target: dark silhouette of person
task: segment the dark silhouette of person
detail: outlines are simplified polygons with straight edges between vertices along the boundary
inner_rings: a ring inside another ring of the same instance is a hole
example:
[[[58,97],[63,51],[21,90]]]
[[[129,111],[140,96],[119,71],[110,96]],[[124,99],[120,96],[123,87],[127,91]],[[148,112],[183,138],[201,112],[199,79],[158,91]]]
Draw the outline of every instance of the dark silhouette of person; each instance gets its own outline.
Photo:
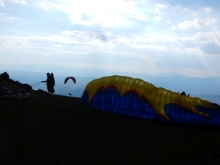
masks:
[[[51,82],[53,87],[55,86],[55,82],[54,75],[53,73],[50,74],[51,78]]]
[[[47,73],[47,79],[45,81],[41,81],[42,83],[46,82],[48,93],[50,95],[52,95],[50,94],[55,92],[53,86],[53,79],[50,73]]]
[[[179,95],[186,95],[184,91]]]
[[[55,84],[55,80],[54,75],[52,72],[50,76],[51,76],[51,93],[54,93],[55,92],[54,88]]]

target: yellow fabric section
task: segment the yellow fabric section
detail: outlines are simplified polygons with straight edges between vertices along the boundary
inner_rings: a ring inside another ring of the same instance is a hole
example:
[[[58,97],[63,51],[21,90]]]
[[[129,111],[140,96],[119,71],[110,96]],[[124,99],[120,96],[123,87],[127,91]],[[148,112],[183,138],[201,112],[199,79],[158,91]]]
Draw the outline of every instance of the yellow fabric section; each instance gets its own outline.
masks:
[[[178,93],[170,91],[160,87],[156,87],[150,83],[144,81],[140,79],[136,79],[129,77],[114,75],[115,76],[104,77],[97,79],[94,80],[87,84],[85,90],[88,90],[89,94],[89,103],[98,89],[102,87],[104,91],[110,84],[114,86],[118,89],[120,96],[124,95],[126,91],[131,90],[135,90],[138,94],[139,98],[144,97],[158,114],[163,117],[169,120],[168,116],[165,113],[165,112],[164,108],[166,104],[172,103],[177,104],[182,107],[197,114],[202,115],[207,117],[209,116],[195,108],[195,106],[198,105],[204,106],[208,108],[214,108],[216,107],[212,105],[212,103],[206,100],[202,100],[199,98],[195,98],[188,96],[183,95],[179,95]]]

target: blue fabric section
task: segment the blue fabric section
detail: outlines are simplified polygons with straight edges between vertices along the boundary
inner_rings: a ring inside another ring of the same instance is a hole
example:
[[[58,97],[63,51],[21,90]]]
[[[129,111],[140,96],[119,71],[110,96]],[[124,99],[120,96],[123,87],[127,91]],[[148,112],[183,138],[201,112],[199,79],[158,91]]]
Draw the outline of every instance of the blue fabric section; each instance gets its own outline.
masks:
[[[107,88],[103,91],[102,89],[98,90],[91,102],[90,106],[96,109],[97,109],[109,112],[122,114],[125,115],[131,116],[148,119],[165,120],[155,112],[152,108],[149,103],[148,103],[144,100],[139,99],[138,95],[134,92],[130,92],[125,95],[121,97],[117,91],[116,89],[110,87],[108,88]]]
[[[216,105],[218,104],[212,104],[216,106],[216,109],[207,108],[202,106],[197,105],[196,108],[200,111],[206,113],[210,118],[210,119],[206,121],[211,124],[215,124],[220,125],[220,106]]]
[[[87,106],[89,106],[89,92],[86,90],[85,90],[82,95],[81,98],[81,103]]]
[[[202,115],[196,114],[187,109],[183,108],[176,104],[167,104],[165,107],[165,112],[172,122],[188,123],[192,123],[209,124],[215,124],[220,125],[220,109],[212,109],[201,106],[196,106],[196,107],[199,111],[203,112],[211,117],[209,118],[208,118]]]
[[[83,94],[81,98],[81,102],[85,105],[104,111],[108,112],[117,113],[130,116],[142,118],[147,119],[155,120],[168,121],[163,118],[155,112],[149,103],[144,99],[139,99],[138,95],[133,92],[129,92],[121,97],[116,89],[111,87],[109,87],[104,90],[103,89],[99,89],[91,101],[89,106],[89,93],[86,89]],[[196,114],[187,109],[184,108],[176,104],[168,104],[164,107],[166,115],[168,116],[171,122],[187,123],[206,124],[211,124],[220,125],[220,108],[217,104],[213,104],[217,109],[212,109],[197,105],[196,108],[200,111],[208,115],[211,118],[208,118],[202,115]]]

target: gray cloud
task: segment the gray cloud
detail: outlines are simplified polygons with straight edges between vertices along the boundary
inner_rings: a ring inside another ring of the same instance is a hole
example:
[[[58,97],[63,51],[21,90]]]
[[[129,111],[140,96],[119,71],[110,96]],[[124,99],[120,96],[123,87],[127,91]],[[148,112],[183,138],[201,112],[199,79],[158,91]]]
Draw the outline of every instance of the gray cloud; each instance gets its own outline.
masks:
[[[220,56],[220,46],[219,46],[212,42],[213,43],[202,44],[204,45],[200,46],[200,49],[204,52],[202,53],[209,54],[219,54]]]
[[[106,32],[95,30],[84,30],[86,31],[79,30],[75,30],[71,31],[67,30],[66,31],[62,31],[61,34],[67,35],[71,35],[82,38],[98,39],[103,42],[107,42],[109,40],[108,35]]]
[[[100,32],[102,33],[96,33],[96,38],[100,39],[101,41],[106,42],[108,41],[108,36],[104,33]]]

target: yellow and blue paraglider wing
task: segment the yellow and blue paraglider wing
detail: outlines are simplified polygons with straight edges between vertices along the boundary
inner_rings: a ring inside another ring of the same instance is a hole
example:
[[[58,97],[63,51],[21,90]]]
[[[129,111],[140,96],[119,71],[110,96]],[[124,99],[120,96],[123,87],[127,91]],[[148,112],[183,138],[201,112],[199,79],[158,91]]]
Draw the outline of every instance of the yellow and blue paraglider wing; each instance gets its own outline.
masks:
[[[215,124],[220,125],[220,106],[212,103],[208,101],[199,99],[184,95],[179,95],[178,93],[162,88],[155,87],[154,85],[144,81],[140,79],[135,79],[130,77],[120,76],[115,75],[113,76],[103,77],[92,81],[88,83],[85,89],[81,98],[82,103],[91,107],[105,111],[123,114],[136,117],[166,121],[180,122],[185,123],[190,123]]]

